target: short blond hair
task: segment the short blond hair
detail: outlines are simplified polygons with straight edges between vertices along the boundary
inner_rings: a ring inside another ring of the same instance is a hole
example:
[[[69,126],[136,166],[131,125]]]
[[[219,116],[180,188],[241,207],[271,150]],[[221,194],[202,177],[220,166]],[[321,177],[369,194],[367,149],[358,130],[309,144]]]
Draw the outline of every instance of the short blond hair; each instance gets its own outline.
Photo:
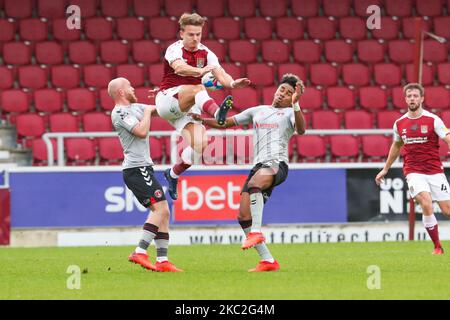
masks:
[[[403,89],[403,92],[406,97],[406,92],[407,90],[416,89],[420,91],[420,94],[422,98],[424,95],[424,88],[421,84],[417,83],[410,83],[406,85],[405,85]]]
[[[196,13],[184,13],[180,18],[178,22],[182,31],[187,25],[199,26],[203,27],[205,23],[206,19]]]

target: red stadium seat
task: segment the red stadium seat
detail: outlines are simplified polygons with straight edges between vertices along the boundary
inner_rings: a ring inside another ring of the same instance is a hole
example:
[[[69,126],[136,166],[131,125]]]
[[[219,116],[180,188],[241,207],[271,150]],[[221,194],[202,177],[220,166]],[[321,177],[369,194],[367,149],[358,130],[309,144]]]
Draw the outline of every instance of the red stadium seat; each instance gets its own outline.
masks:
[[[344,17],[350,15],[350,12],[351,0],[323,0],[323,7],[324,15],[329,16],[340,17]]]
[[[296,136],[297,144],[297,148],[298,162],[324,162],[326,155],[326,145],[324,139],[319,136],[309,135],[305,135],[303,136]]]
[[[93,18],[86,19],[85,26],[85,34],[87,39],[96,41],[99,40],[111,40],[113,37],[113,22],[112,18],[95,17]]]
[[[45,113],[52,113],[61,112],[63,109],[63,98],[61,92],[54,89],[41,89],[43,90],[38,90],[34,92],[35,107],[37,111]]]
[[[3,63],[13,65],[25,65],[30,64],[31,60],[31,53],[32,51],[30,46],[24,43],[20,42],[10,42],[4,44],[3,49]]]
[[[99,64],[94,64],[92,65],[88,65],[84,67],[84,81],[86,86],[99,88],[103,88],[107,87],[109,82],[113,79],[113,69],[105,65]]]
[[[79,130],[79,124],[76,116],[73,115],[69,113],[59,113],[55,114],[51,114],[49,117],[49,123],[50,131],[53,132],[78,132]]]
[[[264,87],[262,91],[263,100],[263,104],[266,105],[272,105],[273,99],[274,99],[274,95],[277,90],[278,87],[274,86],[269,86],[271,87]],[[303,95],[302,98],[303,100]]]
[[[415,38],[415,21],[416,17],[404,17],[402,20],[402,28],[403,38],[407,39],[411,39]],[[426,31],[430,31],[431,27],[431,21],[429,20],[422,20],[422,24],[421,28]]]
[[[41,137],[45,132],[45,125],[43,117],[33,113],[26,114],[18,115],[16,121],[16,128],[19,139],[24,138],[32,139]]]
[[[325,17],[313,17],[308,19],[307,24],[307,29],[308,34],[311,39],[328,40],[334,39],[336,36],[336,26],[335,22]]]
[[[155,116],[151,117],[150,131],[173,131],[174,129],[172,125],[166,120],[162,118]]]
[[[385,136],[381,135],[366,135],[361,137],[362,147],[363,161],[376,161],[381,162],[385,161],[389,153],[391,143],[391,139]]]
[[[47,146],[44,141],[44,140],[39,138],[37,139],[33,139],[31,142],[31,146],[33,157],[33,165],[47,165],[48,163],[48,159]],[[57,159],[57,147],[56,140],[54,139],[49,140],[51,141],[53,148],[53,160],[56,161]]]
[[[149,66],[149,79],[150,83],[156,86],[158,86],[161,84],[163,76],[164,70],[164,65],[162,64],[153,64]]]
[[[92,140],[85,138],[70,138],[65,141],[66,147],[67,161],[67,165],[93,165],[96,156],[94,143]]]
[[[400,63],[411,63],[413,60],[414,48],[413,43],[412,43],[408,40],[393,40],[389,42],[388,48],[390,60],[393,62]]]
[[[276,28],[276,34],[279,39],[284,39],[294,41],[292,40],[304,39],[304,34],[305,28],[304,21],[297,18],[291,17],[280,17],[275,20]]]
[[[109,95],[106,88],[99,90],[99,104],[102,110],[107,111],[111,111],[114,107],[115,105],[113,101]],[[136,90],[137,90],[135,87],[135,93],[137,97]],[[141,103],[140,99],[139,101],[138,99],[139,103]]]
[[[337,84],[338,76],[338,69],[331,64],[323,63],[316,64],[312,64],[310,67],[310,80],[313,85],[328,86],[332,86]]]
[[[381,17],[381,19],[380,23],[382,27],[379,29],[375,29],[371,30],[372,34],[375,39],[382,39],[386,41],[389,40],[397,39],[399,36],[399,30],[400,24],[398,19],[393,19],[393,17],[389,16],[384,16],[386,17]]]
[[[5,90],[1,92],[1,111],[8,113],[24,113],[29,111],[29,98],[27,94],[23,91],[19,89],[12,89],[10,90]]]
[[[249,17],[244,19],[244,30],[246,39],[262,40],[271,39],[273,30],[273,23],[271,19],[260,17]]]
[[[323,103],[323,96],[322,92],[318,89],[313,87],[307,87],[301,98],[300,102],[302,110],[312,111],[315,110],[322,109]]]
[[[101,60],[105,63],[119,64],[128,63],[129,48],[128,44],[123,41],[118,41],[112,40],[110,41],[105,41],[100,44],[100,56]]]
[[[47,39],[48,30],[48,25],[45,19],[22,19],[19,23],[19,31],[21,40],[26,41],[43,41]]]
[[[145,68],[142,66],[134,64],[126,64],[122,65],[118,65],[117,68],[117,77],[123,77],[129,80],[131,84],[133,87],[137,87],[144,86],[145,82]]]
[[[5,0],[4,3],[4,11],[6,16],[12,18],[16,18],[21,19],[31,17],[32,13],[32,7],[33,5],[32,0]]]
[[[123,17],[128,15],[128,1],[118,0],[101,0],[101,8],[102,16],[108,16],[112,17],[117,18]]]
[[[384,60],[385,51],[385,47],[379,42],[375,40],[362,40],[357,43],[357,54],[359,62],[371,63],[375,63],[380,62]]]
[[[256,5],[254,0],[228,0],[228,7],[229,15],[233,17],[238,17],[243,18],[248,17],[255,16],[256,6],[255,8]]]
[[[76,41],[80,40],[81,34],[81,30],[79,29],[68,29],[66,25],[67,22],[65,18],[60,18],[62,19],[54,19],[52,22],[52,30],[54,39],[60,41]]]
[[[228,17],[220,17],[214,19],[212,23],[213,29],[213,34],[215,39],[232,40],[236,40],[240,38],[241,28],[239,19]]]
[[[96,63],[97,54],[95,46],[91,43],[86,41],[78,41],[74,42],[69,42],[69,60],[73,63],[83,65]]]
[[[178,29],[178,25],[177,20],[166,17],[155,17],[149,20],[149,34],[152,39],[165,40],[173,40],[177,38]]]
[[[209,17],[207,18],[212,18],[221,17],[225,15],[225,0],[218,0],[214,2],[214,5],[211,5],[211,1],[209,0],[197,0],[197,12],[202,16]]]
[[[38,89],[44,88],[47,84],[47,71],[39,66],[33,65],[29,65],[27,66],[22,66],[18,68],[18,75],[19,85],[21,88]]]
[[[314,17],[318,16],[319,14],[320,0],[291,0],[291,5],[293,16],[297,16],[305,18]]]
[[[400,17],[411,16],[412,12],[413,5],[413,1],[411,0],[385,0],[385,6],[386,14],[390,16],[396,16]]]
[[[448,27],[450,24],[450,16],[443,16],[441,17],[435,17],[433,21],[434,23],[434,31],[437,35],[445,38],[448,39],[450,38],[450,31]]]
[[[133,0],[133,2],[134,12],[136,16],[149,17],[155,17],[160,15],[161,8],[162,2],[161,0],[152,1],[144,0]]]
[[[327,90],[327,95],[328,107],[334,110],[347,110],[355,108],[355,95],[354,91],[346,87],[328,87]]]
[[[51,81],[53,86],[58,88],[67,89],[71,89],[79,86],[81,81],[80,76],[80,69],[77,67],[69,65],[61,65],[57,66],[51,66]]]
[[[312,128],[315,129],[340,129],[341,125],[340,123],[341,121],[339,116],[336,112],[328,110],[321,110],[317,111],[312,112]]]
[[[293,47],[293,52],[295,61],[302,63],[310,63],[319,62],[320,60],[322,48],[320,44],[311,40],[299,40],[294,42]]]
[[[16,25],[14,20],[12,19],[0,19],[0,43],[3,42],[8,42],[14,40],[16,31]]]
[[[138,88],[135,88],[135,94],[138,99],[138,102],[141,103],[153,105],[155,105],[155,97],[151,98],[149,98],[149,87],[142,87]],[[111,99],[110,97],[108,98],[109,97],[106,98],[110,101]],[[111,108],[111,110],[114,105],[113,103]]]
[[[255,44],[249,41],[245,40],[235,40],[229,42],[229,57],[232,62],[251,63],[256,61],[257,55],[257,49]]]
[[[397,109],[405,110],[409,108],[408,107],[406,103],[405,98],[403,91],[403,87],[394,87],[396,88],[392,88],[392,94],[391,92],[393,106]]]
[[[191,0],[165,0],[164,3],[166,14],[169,16],[180,17],[183,13],[188,12],[192,12],[193,6],[193,1]]]
[[[373,127],[373,114],[363,110],[349,110],[345,112],[344,117],[344,127],[347,129],[372,129]]]
[[[387,95],[386,91],[380,88],[376,87],[361,87],[359,92],[360,102],[361,107],[369,111],[376,111],[387,108]]]
[[[224,70],[234,79],[241,78],[243,73],[243,68],[234,63],[222,63],[221,65]]]
[[[378,5],[381,9],[382,5],[383,7],[382,0],[354,0],[353,7],[355,14],[356,15],[365,18],[369,15],[367,12],[367,8],[372,5]]]
[[[366,38],[367,29],[365,21],[361,18],[357,17],[344,17],[339,19],[339,31],[341,38],[353,40],[353,41],[362,40]]]
[[[450,93],[448,89],[442,86],[437,86],[439,87],[425,87],[425,99],[424,104],[426,108],[433,109],[449,109],[450,107]]]
[[[400,68],[396,64],[388,63],[382,63],[374,65],[374,75],[375,83],[379,85],[391,86],[400,85],[402,78],[402,73]]]
[[[248,78],[251,79],[253,85],[258,86],[270,86],[274,84],[274,68],[266,64],[258,63],[254,63],[252,64],[247,64],[246,69],[247,67],[247,71],[246,73]]]
[[[106,138],[99,138],[98,141],[100,164],[116,165],[121,164],[124,158],[123,148],[122,147],[119,139],[115,137],[108,137]]]
[[[37,63],[49,65],[62,64],[64,59],[64,52],[63,48],[59,43],[52,41],[48,41],[42,42],[37,43],[35,48],[36,52],[35,54]]]
[[[271,17],[279,17],[286,16],[287,14],[287,5],[286,0],[280,0],[276,1],[270,0],[259,0],[259,7],[260,13],[262,16]]]
[[[348,42],[343,40],[331,40],[325,42],[325,56],[327,61],[340,63],[351,62],[353,58],[354,47]]]
[[[434,68],[431,66],[423,63],[422,68],[422,75],[421,84],[426,86],[427,85],[432,85],[434,80]],[[415,79],[414,68],[414,64],[409,64],[407,65],[406,66],[406,79],[408,83],[415,82],[419,82]]]
[[[424,61],[434,62],[432,63],[448,62],[448,52],[449,52],[447,44],[443,44],[436,41],[437,40],[431,39],[433,40],[425,40],[423,44],[423,57]]]
[[[287,44],[280,40],[266,40],[262,42],[262,57],[264,61],[276,63],[276,64],[280,63],[289,62],[289,52],[290,50]]]
[[[96,0],[70,0],[70,4],[72,5],[76,5],[80,7],[81,15],[82,19],[85,18],[93,17],[93,16],[97,15],[97,9],[98,1]]]
[[[259,105],[260,103],[258,94],[256,90],[250,87],[246,87],[248,88],[237,89],[233,89],[231,90],[231,94],[233,97],[233,104],[234,104],[233,108],[240,111]]]
[[[116,20],[117,24],[117,35],[120,39],[129,40],[140,40],[144,38],[145,32],[145,24],[143,18],[128,17],[124,18],[120,18]]]
[[[113,130],[112,128],[112,124],[111,117],[102,112],[90,112],[92,113],[87,113],[83,115],[82,120],[83,128],[85,132],[97,132],[95,131],[104,132],[108,132]]]
[[[307,71],[305,67],[299,64],[295,63],[285,63],[283,64],[279,64],[278,67],[278,77],[279,81],[281,80],[283,75],[287,73],[292,73],[298,76],[305,82],[306,82],[307,76]]]
[[[330,142],[331,160],[338,162],[357,162],[359,155],[359,144],[357,138],[349,135],[337,135],[330,137]]]
[[[155,63],[161,61],[161,45],[151,41],[145,40],[137,41],[133,42],[132,48],[132,52],[133,58],[135,62],[150,63]]]
[[[440,117],[441,117],[442,120],[446,126],[446,127],[450,127],[450,110],[446,110],[442,112]]]
[[[38,15],[41,17],[52,19],[65,17],[66,11],[66,5],[65,1],[43,0],[39,0],[38,3]]]
[[[419,16],[425,16],[432,17],[439,16],[443,15],[443,5],[442,0],[429,0],[423,1],[417,0],[416,3],[416,11]]]
[[[370,80],[370,72],[368,67],[364,64],[354,63],[344,64],[342,67],[342,76],[343,80],[346,85],[361,86],[365,86],[369,84]]]
[[[207,39],[202,41],[203,46],[204,45],[213,52],[215,53],[218,58],[220,62],[225,61],[225,60],[227,53],[227,49],[226,42],[212,39]]]
[[[0,66],[0,92],[6,89],[9,89],[13,87],[14,83],[14,75],[13,68],[11,67],[4,66]]]
[[[76,89],[71,89],[67,91],[67,105],[70,111],[82,112],[86,112],[95,110],[96,106],[96,101],[95,92],[92,91],[85,88],[78,88]]]
[[[441,84],[446,85],[450,85],[450,64],[448,61],[447,63],[443,63],[439,64],[437,69],[438,79]]]
[[[389,110],[385,111],[380,111],[376,114],[377,118],[377,127],[380,129],[392,129],[395,122],[395,121],[399,119],[402,115],[399,111]]]

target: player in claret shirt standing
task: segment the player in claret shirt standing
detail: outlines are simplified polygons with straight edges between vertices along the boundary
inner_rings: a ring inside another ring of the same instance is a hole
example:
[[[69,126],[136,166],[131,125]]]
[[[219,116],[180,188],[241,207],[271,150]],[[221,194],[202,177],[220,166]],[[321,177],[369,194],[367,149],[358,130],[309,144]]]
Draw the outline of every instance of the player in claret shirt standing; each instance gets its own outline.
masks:
[[[164,58],[164,73],[161,85],[155,99],[158,114],[172,124],[176,130],[180,132],[189,145],[181,154],[181,162],[177,164],[171,169],[167,169],[164,174],[169,183],[169,194],[175,201],[178,197],[177,190],[178,177],[194,163],[198,163],[207,144],[206,128],[188,115],[187,112],[199,114],[203,111],[209,113],[220,123],[224,122],[228,111],[232,105],[232,97],[228,96],[219,106],[208,94],[201,81],[203,75],[210,71],[225,88],[242,88],[247,86],[251,83],[247,78],[233,79],[220,65],[217,57],[214,53],[201,43],[202,29],[206,19],[195,13],[184,13],[179,20],[181,40],[172,44],[167,48]]]
[[[403,171],[406,178],[410,194],[421,207],[423,211],[423,224],[434,244],[433,254],[443,254],[444,252],[439,239],[438,224],[434,215],[432,201],[437,201],[444,215],[450,216],[450,189],[439,155],[439,138],[444,140],[450,148],[450,140],[449,131],[439,117],[423,108],[424,94],[424,89],[419,83],[410,83],[404,87],[405,100],[408,106],[408,112],[397,120],[394,124],[394,140],[391,146],[388,157],[384,167],[376,176],[375,181],[379,185],[393,163],[399,157],[402,146],[404,150],[404,160]]]

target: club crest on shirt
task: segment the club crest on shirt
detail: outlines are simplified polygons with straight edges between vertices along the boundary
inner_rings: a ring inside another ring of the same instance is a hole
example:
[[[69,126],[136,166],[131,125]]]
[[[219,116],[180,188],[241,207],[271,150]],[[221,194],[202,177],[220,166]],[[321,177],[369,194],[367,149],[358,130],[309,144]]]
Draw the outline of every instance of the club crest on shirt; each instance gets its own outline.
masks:
[[[421,133],[426,134],[428,131],[428,126],[426,125],[421,125]]]
[[[196,62],[198,68],[203,68],[205,64],[205,58],[198,58],[197,57]]]

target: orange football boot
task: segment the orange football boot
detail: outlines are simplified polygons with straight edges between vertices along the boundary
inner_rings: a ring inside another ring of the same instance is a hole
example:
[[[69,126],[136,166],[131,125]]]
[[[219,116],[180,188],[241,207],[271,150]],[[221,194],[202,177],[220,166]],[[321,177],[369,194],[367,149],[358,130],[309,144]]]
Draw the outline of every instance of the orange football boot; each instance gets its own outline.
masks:
[[[148,270],[155,271],[156,271],[156,267],[148,260],[148,255],[146,254],[133,252],[129,257],[128,260],[133,263],[141,265],[144,268]]]
[[[432,254],[435,255],[445,254],[444,253],[444,251],[442,247],[436,247],[438,248],[434,248],[434,250]]]
[[[279,263],[275,260],[274,262],[264,261],[260,261],[256,267],[248,270],[250,272],[261,272],[274,271],[278,271],[280,268]]]
[[[157,261],[155,265],[157,273],[158,272],[183,272],[183,270],[176,267],[175,265],[168,261],[159,262]]]
[[[250,232],[244,242],[241,248],[245,250],[250,248],[265,241],[265,239],[262,233],[260,232]]]

